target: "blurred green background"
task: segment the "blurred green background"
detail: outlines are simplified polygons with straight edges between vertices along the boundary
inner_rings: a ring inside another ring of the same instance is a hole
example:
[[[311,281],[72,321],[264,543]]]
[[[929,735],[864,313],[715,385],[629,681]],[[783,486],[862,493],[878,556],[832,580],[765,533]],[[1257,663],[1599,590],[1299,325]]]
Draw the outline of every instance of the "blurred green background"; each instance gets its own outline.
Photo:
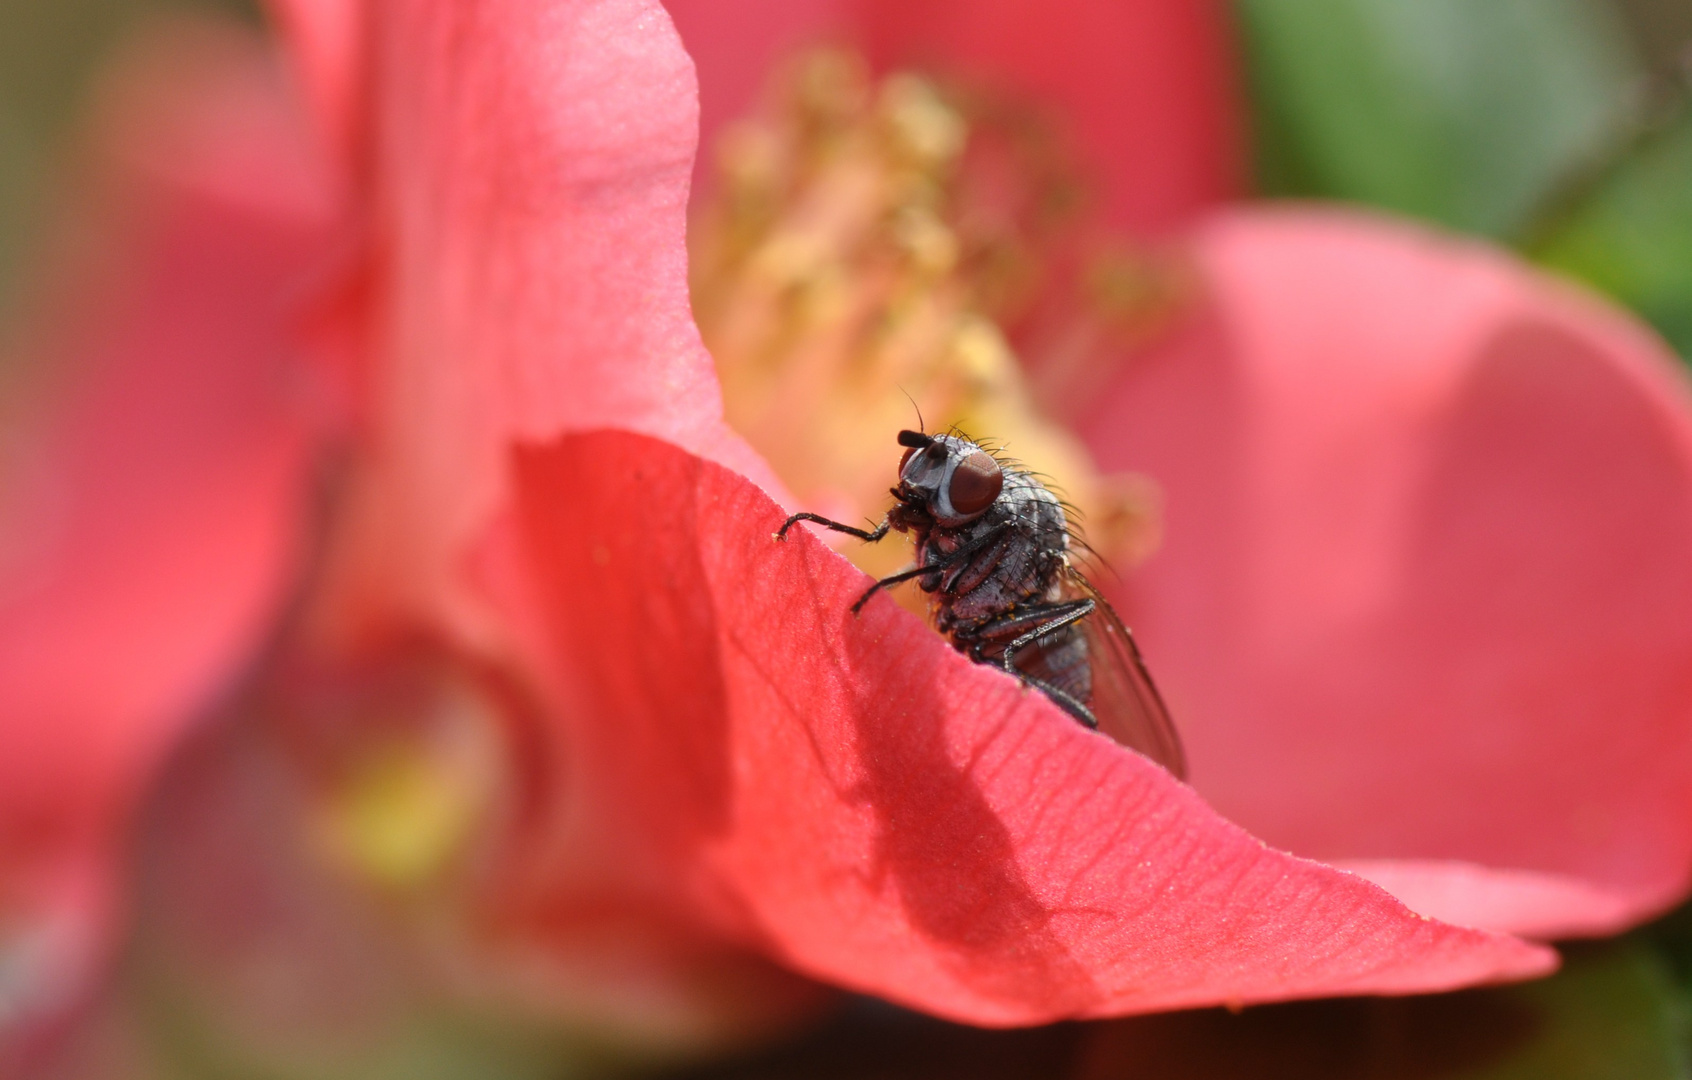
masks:
[[[1275,196],[1350,200],[1393,209],[1493,240],[1604,291],[1651,322],[1687,358],[1692,360],[1692,0],[1235,0],[1260,192]],[[1323,1002],[1250,1009],[1238,1017],[1217,1011],[1018,1033],[974,1032],[868,1004],[830,1027],[743,1061],[714,1066],[687,1076],[1178,1076],[1655,1078],[1692,1077],[1692,908],[1618,940],[1575,947],[1563,974],[1538,984],[1410,1001]],[[165,11],[212,8],[256,20],[248,0],[0,0],[0,298],[14,298],[27,283],[28,256],[58,180],[68,133],[98,63],[138,21]]]
[[[104,59],[141,22],[174,12],[211,10],[257,21],[257,5],[249,0],[0,0],[0,298],[14,300],[28,263],[27,255],[49,209],[49,195],[61,174],[66,143],[86,99],[90,80]]]
[[[1686,356],[1692,357],[1692,110],[1687,109],[1692,60],[1692,0],[1236,0],[1253,116],[1259,186],[1266,194],[1346,199],[1387,207],[1500,241],[1609,293],[1647,318]]]

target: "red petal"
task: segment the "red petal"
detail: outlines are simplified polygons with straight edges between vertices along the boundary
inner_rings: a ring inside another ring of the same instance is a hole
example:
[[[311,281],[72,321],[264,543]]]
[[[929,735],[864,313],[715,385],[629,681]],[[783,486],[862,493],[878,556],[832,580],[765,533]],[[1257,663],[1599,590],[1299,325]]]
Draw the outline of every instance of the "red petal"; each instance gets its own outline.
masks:
[[[1122,597],[1187,738],[1196,787],[1223,812],[1273,843],[1324,861],[1350,860],[1422,912],[1463,923],[1545,935],[1610,932],[1684,896],[1692,856],[1692,512],[1692,398],[1672,357],[1633,321],[1486,250],[1355,215],[1294,210],[1227,217],[1206,230],[1195,246],[1213,298],[1208,318],[1160,355],[1136,360],[1089,428],[1103,462],[1153,474],[1167,491],[1167,543]]]
[[[374,301],[368,329],[376,352],[380,456],[392,543],[382,546],[388,569],[409,588],[436,588],[456,574],[462,546],[498,503],[509,440],[609,424],[653,431],[776,486],[766,467],[723,427],[715,370],[689,314],[683,221],[698,120],[693,69],[661,7],[644,0],[428,0],[378,4],[372,17]]]
[[[1549,952],[1512,939],[1423,920],[1362,879],[1273,851],[1221,818],[1159,767],[1084,729],[1001,674],[972,664],[889,600],[876,600],[856,619],[847,610],[867,579],[807,534],[774,542],[782,511],[744,478],[653,438],[604,431],[569,437],[517,454],[515,535],[533,576],[508,598],[538,615],[534,658],[564,735],[564,828],[557,850],[524,861],[528,903],[559,923],[604,904],[697,923],[826,979],[972,1023],[1014,1024],[1214,1003],[1362,992],[1411,992],[1544,973],[1555,961]]]
[[[667,0],[699,69],[707,139],[716,126],[750,108],[772,63],[787,49],[830,35],[861,41],[881,66],[908,65],[967,74],[1028,95],[1068,125],[1085,161],[1100,170],[1110,223],[1143,234],[1169,233],[1243,188],[1242,138],[1226,12],[1212,0],[826,0]]]
[[[285,351],[285,298],[315,246],[326,213],[293,110],[269,55],[243,32],[186,26],[149,44],[105,87],[99,187],[83,202],[60,252],[70,255],[48,292],[45,323],[15,362],[69,381],[46,400],[34,394],[9,418],[0,569],[0,927],[37,914],[36,907],[68,902],[93,924],[108,903],[111,846],[145,779],[208,696],[231,679],[260,636],[297,553],[309,448],[304,391]],[[71,926],[75,949],[96,945],[97,924]]]

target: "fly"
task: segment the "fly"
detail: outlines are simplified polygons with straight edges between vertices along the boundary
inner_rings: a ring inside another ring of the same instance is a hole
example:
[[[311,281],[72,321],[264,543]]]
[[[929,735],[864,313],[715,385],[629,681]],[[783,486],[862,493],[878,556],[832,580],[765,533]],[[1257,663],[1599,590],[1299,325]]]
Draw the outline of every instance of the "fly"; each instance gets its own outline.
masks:
[[[914,536],[915,567],[876,581],[852,606],[854,615],[881,589],[913,578],[930,595],[936,628],[975,662],[997,665],[1024,684],[1036,688],[1076,720],[1157,761],[1177,777],[1185,777],[1186,765],[1180,740],[1131,635],[1104,598],[1071,564],[1069,524],[1058,498],[1034,475],[996,459],[978,444],[960,436],[904,430],[897,435],[904,452],[892,508],[879,526],[867,531],[806,512],[789,517],[776,535],[779,540],[800,520],[876,543],[893,530]]]

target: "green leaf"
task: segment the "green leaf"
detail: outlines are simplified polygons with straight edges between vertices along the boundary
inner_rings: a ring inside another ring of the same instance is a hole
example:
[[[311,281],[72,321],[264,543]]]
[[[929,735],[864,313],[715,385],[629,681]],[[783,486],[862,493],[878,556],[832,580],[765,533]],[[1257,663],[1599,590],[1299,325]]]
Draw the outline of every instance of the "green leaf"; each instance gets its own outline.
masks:
[[[1514,986],[1424,997],[1343,999],[1246,1008],[1237,1015],[1215,1010],[1146,1017],[1099,1025],[1082,1055],[1082,1080],[1122,1077],[1190,1077],[1211,1080],[1294,1078],[1309,1080],[1682,1080],[1692,1074],[1686,1047],[1682,992],[1659,953],[1639,940],[1569,947],[1563,970],[1549,979]]]
[[[1636,310],[1657,327],[1688,359],[1692,361],[1692,111],[1684,111],[1677,123],[1642,145],[1552,227],[1533,252],[1540,261],[1583,280]]]
[[[27,284],[25,268],[43,218],[49,214],[59,182],[59,158],[69,131],[80,117],[91,82],[122,39],[147,20],[174,13],[206,11],[234,15],[256,22],[259,17],[256,0],[0,0],[0,306],[10,299],[13,288]]]
[[[1522,230],[1561,180],[1604,151],[1618,123],[1627,116],[1640,69],[1622,26],[1598,0],[1237,0],[1252,75],[1260,170],[1269,193],[1357,200],[1421,216],[1467,231],[1508,238]]]
[[[1652,1080],[1692,1076],[1684,1039],[1684,1003],[1664,962],[1648,948],[1633,941],[1605,946],[1585,946],[1566,954],[1564,971],[1551,979],[1491,993],[1501,1000],[1517,1005],[1532,1017],[1532,1034],[1494,1062],[1447,1074],[1455,1080]]]

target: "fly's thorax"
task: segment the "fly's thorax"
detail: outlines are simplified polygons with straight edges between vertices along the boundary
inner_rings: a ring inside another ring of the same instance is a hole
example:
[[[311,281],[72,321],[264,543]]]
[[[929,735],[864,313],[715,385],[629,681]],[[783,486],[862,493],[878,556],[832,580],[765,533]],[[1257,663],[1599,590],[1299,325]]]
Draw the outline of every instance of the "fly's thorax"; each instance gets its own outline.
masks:
[[[1059,587],[1067,561],[1067,530],[1061,504],[1037,479],[1007,468],[1005,488],[991,507],[976,520],[954,527],[936,525],[918,550],[918,564],[946,568],[922,586],[935,594],[938,628],[948,633],[994,620],[1025,604],[1046,599]],[[984,577],[969,570],[977,558],[991,560],[991,569]],[[951,556],[963,548],[980,548],[980,555],[956,563]]]
[[[1055,494],[1033,475],[1016,469],[1007,469],[1004,489],[998,501],[1041,549],[1067,558],[1069,535],[1067,518],[1062,504]]]

